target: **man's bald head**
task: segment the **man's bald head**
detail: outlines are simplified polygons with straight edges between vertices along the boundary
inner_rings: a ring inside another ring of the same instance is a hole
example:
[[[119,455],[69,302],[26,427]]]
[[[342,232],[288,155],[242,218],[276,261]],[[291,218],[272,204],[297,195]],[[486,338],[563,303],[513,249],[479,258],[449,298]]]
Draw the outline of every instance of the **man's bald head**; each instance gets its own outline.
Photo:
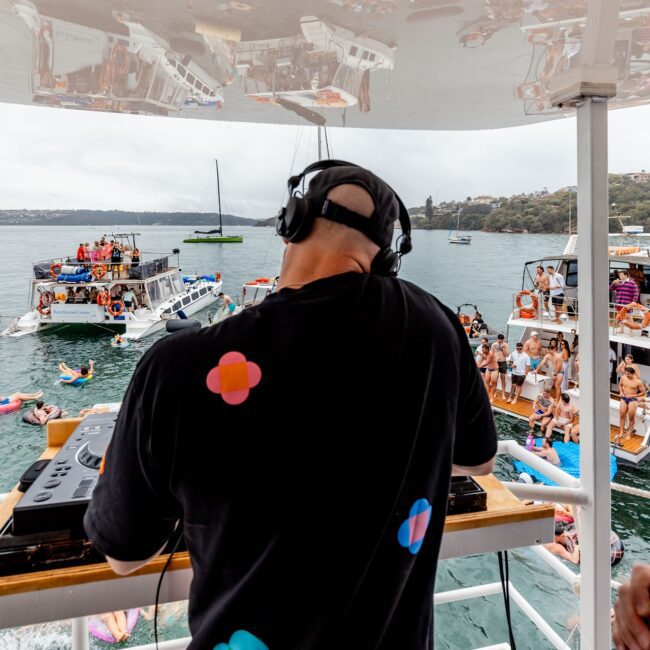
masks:
[[[371,195],[363,188],[358,185],[352,184],[343,184],[333,188],[327,193],[327,198],[335,203],[344,207],[365,217],[370,217],[374,211],[375,207]]]

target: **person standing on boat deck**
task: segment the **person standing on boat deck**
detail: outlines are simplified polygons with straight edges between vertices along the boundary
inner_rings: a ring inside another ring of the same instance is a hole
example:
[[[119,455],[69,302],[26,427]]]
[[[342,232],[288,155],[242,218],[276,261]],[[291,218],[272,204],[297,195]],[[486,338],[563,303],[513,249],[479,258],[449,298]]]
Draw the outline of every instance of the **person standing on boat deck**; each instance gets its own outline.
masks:
[[[530,371],[536,372],[540,365],[542,357],[542,348],[538,333],[537,331],[532,331],[529,339],[523,344],[523,351],[529,356],[530,362]]]
[[[112,241],[111,258],[111,262],[112,276],[113,280],[121,278],[122,249],[119,243],[115,241]]]
[[[484,344],[482,347],[482,360],[478,369],[484,368],[483,378],[487,393],[490,398],[490,402],[494,402],[494,396],[496,393],[498,385],[498,364],[494,353],[488,344]]]
[[[129,312],[133,312],[136,307],[137,309],[137,301],[136,296],[132,288],[125,286],[122,295],[122,299],[125,305],[125,309]]]
[[[626,369],[629,367],[634,368],[635,376],[640,379],[640,369],[638,365],[634,363],[634,359],[632,354],[626,354],[623,360],[619,364],[616,370],[618,377],[621,378],[625,376]]]
[[[77,250],[76,257],[76,261],[80,263],[83,263],[84,259],[84,248],[83,243],[80,243]]]
[[[523,345],[520,341],[516,345],[516,350],[509,355],[508,361],[512,367],[511,376],[511,388],[510,395],[507,401],[509,403],[516,404],[521,393],[522,387],[530,368],[531,359],[523,350]]]
[[[538,298],[539,304],[543,310],[549,311],[549,287],[550,283],[548,275],[544,272],[544,267],[540,265],[536,267],[536,275],[533,284],[538,293]]]
[[[560,429],[564,434],[564,442],[567,443],[571,437],[575,443],[580,442],[572,431],[577,411],[576,407],[571,403],[570,396],[566,393],[562,393],[560,399],[556,403],[552,420],[547,424],[545,435],[548,439],[551,437],[555,428]]]
[[[192,650],[211,648],[237,637],[251,647],[290,650],[309,648],[430,650],[433,646],[433,592],[451,474],[482,474],[492,470],[497,444],[493,416],[467,337],[455,313],[416,285],[394,278],[400,255],[410,251],[410,223],[406,209],[390,187],[372,173],[348,163],[322,161],[303,198],[293,192],[309,169],[291,181],[288,204],[279,214],[277,230],[286,243],[278,291],[216,326],[161,339],[141,358],[123,402],[100,478],[83,521],[91,542],[120,574],[129,573],[149,561],[172,535],[179,519],[194,570],[189,603]],[[396,253],[391,250],[394,221],[399,217],[402,227]],[[181,407],[191,399],[192,409]]]
[[[554,310],[554,322],[561,322],[559,315],[563,310],[565,282],[563,276],[555,270],[554,266],[548,266],[547,270],[549,278],[549,290],[551,302]]]
[[[620,270],[618,273],[618,279],[615,279],[611,284],[609,288],[615,292],[615,308],[617,312],[621,310],[622,307],[632,303],[638,303],[639,295],[639,290],[638,286],[633,280],[629,278],[628,272],[624,270]]]
[[[557,345],[557,341],[551,340],[549,346],[549,350],[542,360],[541,365],[544,366],[548,365],[551,370],[556,401],[560,400],[561,392],[561,388],[564,377],[564,372],[562,355],[558,352]]]
[[[571,350],[568,341],[563,339],[561,342],[560,353],[562,358],[562,362],[563,374],[561,385],[561,391],[565,393],[568,389],[569,371],[571,360]]]
[[[224,318],[233,315],[236,309],[236,305],[231,297],[223,292],[219,292],[218,296],[223,302],[222,306]]]
[[[619,383],[619,390],[620,394],[619,409],[620,422],[619,427],[620,431],[616,437],[615,442],[622,440],[629,440],[635,430],[635,417],[640,398],[646,397],[646,389],[644,384],[636,373],[634,367],[631,365],[625,368],[625,373]],[[629,423],[626,430],[626,421]]]
[[[628,650],[632,648],[650,649],[650,565],[644,564],[636,564],[632,569],[630,580],[619,588],[617,600],[614,607],[615,614],[613,622],[613,640],[616,650]]]
[[[510,353],[509,347],[503,334],[497,334],[497,341],[492,344],[492,350],[495,356],[498,366],[498,371],[501,382],[501,387],[502,399],[506,401],[506,387],[507,365],[507,360]],[[496,385],[491,399],[496,399],[497,386]]]
[[[131,268],[135,268],[139,266],[140,260],[140,252],[138,248],[136,247],[135,246],[131,253]]]

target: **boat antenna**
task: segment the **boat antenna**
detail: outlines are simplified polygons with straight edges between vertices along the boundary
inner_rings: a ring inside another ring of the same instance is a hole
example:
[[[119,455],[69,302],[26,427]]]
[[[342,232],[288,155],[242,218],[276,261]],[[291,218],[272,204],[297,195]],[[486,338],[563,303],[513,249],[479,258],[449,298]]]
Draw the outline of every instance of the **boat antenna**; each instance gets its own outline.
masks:
[[[216,169],[217,180],[218,200],[219,222],[220,226],[219,229],[221,234],[223,234],[222,225],[221,199],[220,194],[220,185],[219,172],[218,161],[219,160],[215,159]]]

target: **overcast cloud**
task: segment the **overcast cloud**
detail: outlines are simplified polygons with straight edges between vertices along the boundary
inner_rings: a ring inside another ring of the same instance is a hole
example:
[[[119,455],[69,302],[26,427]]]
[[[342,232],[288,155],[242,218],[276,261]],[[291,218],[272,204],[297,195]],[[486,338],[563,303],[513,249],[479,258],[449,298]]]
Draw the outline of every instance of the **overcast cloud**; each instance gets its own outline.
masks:
[[[107,114],[0,104],[0,208],[81,209],[85,208],[148,211],[214,211],[217,206],[213,158],[220,159],[223,211],[251,218],[265,218],[274,215],[283,199],[286,178],[316,159],[316,128],[215,122]],[[501,196],[548,187],[553,190],[576,182],[575,119],[570,119],[504,130],[464,132],[383,131],[328,128],[333,156],[366,165],[389,181],[409,206],[422,205],[428,193],[442,201],[484,194]],[[610,112],[610,172],[650,169],[650,106]]]

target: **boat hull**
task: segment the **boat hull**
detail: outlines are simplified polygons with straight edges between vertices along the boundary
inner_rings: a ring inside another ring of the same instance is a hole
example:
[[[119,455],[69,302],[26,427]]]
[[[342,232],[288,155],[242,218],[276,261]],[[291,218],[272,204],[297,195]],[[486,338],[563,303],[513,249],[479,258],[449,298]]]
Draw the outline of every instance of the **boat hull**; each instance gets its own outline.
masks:
[[[216,237],[196,238],[192,238],[184,239],[182,243],[243,243],[243,236],[226,236],[222,237]]]

